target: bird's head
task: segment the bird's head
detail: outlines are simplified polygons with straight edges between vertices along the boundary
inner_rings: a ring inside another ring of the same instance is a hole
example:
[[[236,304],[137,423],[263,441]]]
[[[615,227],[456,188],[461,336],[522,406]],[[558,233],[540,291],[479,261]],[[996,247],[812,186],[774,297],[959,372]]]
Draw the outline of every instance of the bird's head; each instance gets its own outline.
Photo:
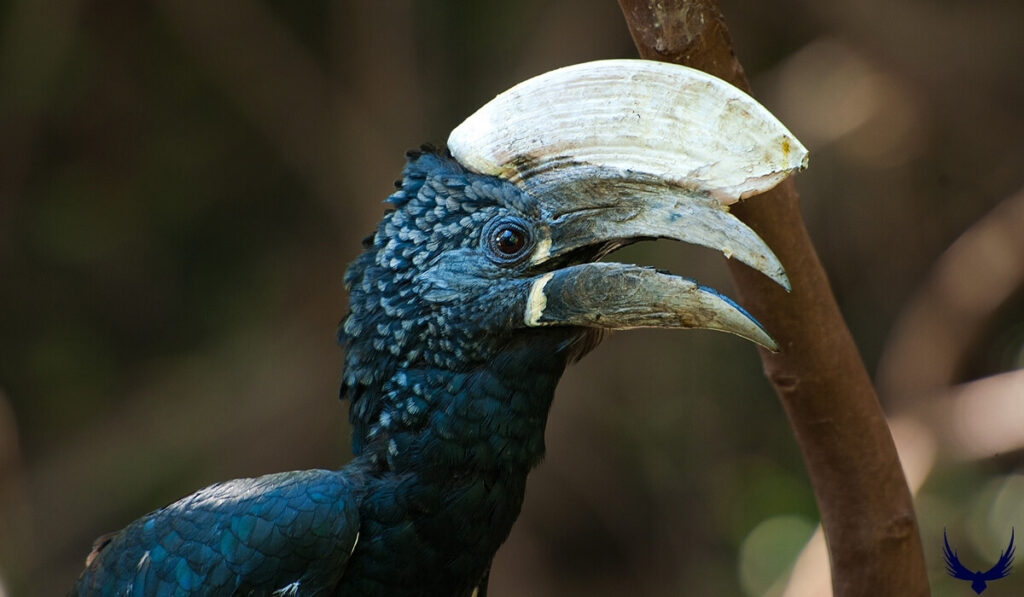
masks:
[[[768,190],[806,162],[806,150],[768,111],[737,89],[706,74],[680,66],[636,60],[593,62],[554,71],[520,84],[491,101],[452,132],[446,153],[428,149],[411,153],[396,192],[389,199],[392,206],[346,275],[351,309],[339,335],[347,346],[344,386],[354,396],[403,370],[424,368],[458,372],[496,361],[511,347],[530,346],[562,365],[594,345],[602,330],[644,327],[716,329],[733,333],[775,350],[775,344],[759,323],[729,299],[686,278],[644,267],[596,261],[615,249],[641,239],[668,238],[711,247],[754,267],[788,289],[782,265],[758,235],[728,212],[728,203]]]

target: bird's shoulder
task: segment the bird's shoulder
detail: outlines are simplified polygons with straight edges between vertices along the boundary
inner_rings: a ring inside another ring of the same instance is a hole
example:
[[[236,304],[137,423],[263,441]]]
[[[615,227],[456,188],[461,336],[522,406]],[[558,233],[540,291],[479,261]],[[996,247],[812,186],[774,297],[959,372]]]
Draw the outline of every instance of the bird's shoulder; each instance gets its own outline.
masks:
[[[361,484],[343,471],[310,470],[282,473],[217,483],[140,518],[116,534],[100,537],[87,561],[87,567],[76,587],[78,594],[104,594],[160,595],[181,593],[213,595],[252,591],[284,594],[299,591],[307,595],[336,584],[358,539]]]

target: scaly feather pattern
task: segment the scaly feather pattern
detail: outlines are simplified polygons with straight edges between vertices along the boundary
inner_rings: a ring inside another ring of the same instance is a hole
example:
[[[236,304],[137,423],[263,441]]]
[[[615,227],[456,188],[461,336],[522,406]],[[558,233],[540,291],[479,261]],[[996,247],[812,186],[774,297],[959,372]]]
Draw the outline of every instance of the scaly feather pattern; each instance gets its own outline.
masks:
[[[598,331],[574,327],[522,328],[520,298],[529,265],[498,265],[481,253],[481,232],[489,221],[507,216],[533,221],[540,217],[530,197],[506,181],[468,172],[448,156],[427,148],[411,154],[397,191],[389,198],[392,207],[344,278],[350,292],[350,311],[338,334],[347,351],[341,394],[351,400],[354,460],[340,471],[302,471],[216,484],[138,520],[99,547],[75,589],[79,595],[272,595],[469,595],[480,582],[521,509],[527,473],[544,453],[544,425],[555,387],[567,363],[597,343]]]

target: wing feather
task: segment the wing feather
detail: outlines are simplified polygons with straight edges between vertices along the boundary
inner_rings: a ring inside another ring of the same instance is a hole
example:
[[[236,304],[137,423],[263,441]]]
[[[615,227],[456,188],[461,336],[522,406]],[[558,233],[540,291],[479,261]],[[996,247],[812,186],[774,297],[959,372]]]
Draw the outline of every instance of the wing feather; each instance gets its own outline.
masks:
[[[999,559],[995,565],[987,571],[982,574],[982,578],[987,581],[1003,578],[1009,574],[1012,568],[1013,558],[1015,550],[1014,543],[1014,530],[1011,528],[1011,536],[1009,544],[1006,550],[1002,552]]]
[[[185,593],[197,595],[232,595],[240,592],[316,595],[338,584],[359,536],[358,483],[351,482],[343,472],[313,470],[276,474],[215,484],[140,519],[96,546],[72,594],[149,596]]]
[[[975,580],[975,574],[965,567],[959,560],[956,552],[951,549],[945,529],[944,530],[944,556],[947,573],[954,578],[964,580]]]

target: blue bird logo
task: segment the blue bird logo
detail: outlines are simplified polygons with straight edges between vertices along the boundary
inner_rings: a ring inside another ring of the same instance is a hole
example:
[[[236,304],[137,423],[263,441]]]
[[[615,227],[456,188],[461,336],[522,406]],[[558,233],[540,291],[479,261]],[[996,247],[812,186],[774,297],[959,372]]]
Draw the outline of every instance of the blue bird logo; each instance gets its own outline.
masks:
[[[1011,537],[1007,549],[1001,553],[1000,558],[994,566],[985,572],[978,571],[972,572],[963,565],[959,560],[956,552],[951,549],[945,529],[944,530],[944,555],[947,573],[954,578],[971,581],[971,587],[977,594],[981,594],[987,587],[986,582],[1000,579],[1005,577],[1011,572],[1014,553],[1014,532],[1011,527]]]

